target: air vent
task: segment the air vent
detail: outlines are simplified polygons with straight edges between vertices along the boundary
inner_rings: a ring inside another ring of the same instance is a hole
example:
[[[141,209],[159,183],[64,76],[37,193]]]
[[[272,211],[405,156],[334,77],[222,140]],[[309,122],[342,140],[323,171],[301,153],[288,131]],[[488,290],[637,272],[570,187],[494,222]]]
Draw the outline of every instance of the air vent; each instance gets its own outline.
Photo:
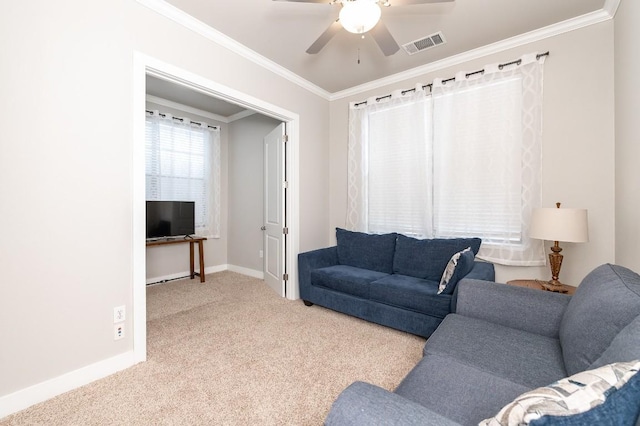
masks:
[[[441,31],[436,33],[423,38],[401,45],[408,55],[412,55],[421,51],[429,49],[445,43],[447,43]]]

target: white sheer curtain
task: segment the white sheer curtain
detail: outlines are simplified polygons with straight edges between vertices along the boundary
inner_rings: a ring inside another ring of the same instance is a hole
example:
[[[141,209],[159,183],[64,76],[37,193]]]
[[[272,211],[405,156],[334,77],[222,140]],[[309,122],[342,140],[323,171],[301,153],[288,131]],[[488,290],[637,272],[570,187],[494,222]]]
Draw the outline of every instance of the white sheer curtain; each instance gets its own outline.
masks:
[[[157,110],[147,114],[146,123],[145,153],[146,159],[146,200],[195,201],[195,223],[197,235],[215,238],[220,238],[220,128],[211,128],[204,124],[194,124],[188,119],[175,119],[169,114],[160,115]]]
[[[409,93],[395,92],[388,97],[368,99],[366,103],[351,104],[349,126],[347,228],[365,232],[396,232],[421,237],[440,237],[477,236],[484,240],[478,257],[495,263],[522,266],[545,265],[543,242],[527,237],[532,209],[541,205],[541,163],[543,59],[532,53],[509,65],[487,65],[482,72],[456,75],[455,79],[436,79],[433,83],[433,92],[430,97],[418,87]]]
[[[355,105],[350,109],[348,164],[348,189],[349,199],[346,225],[349,229],[375,233],[400,232],[409,235],[427,235],[431,233],[431,222],[430,212],[431,196],[427,177],[431,174],[430,166],[431,162],[431,101],[420,86],[404,93],[398,91],[387,97],[367,100],[366,104]]]
[[[453,81],[435,80],[433,84],[434,116],[434,220],[435,237],[478,236],[484,241],[477,257],[496,263],[523,266],[544,265],[544,249],[542,241],[529,239],[528,232],[532,209],[541,205],[541,192],[542,84],[543,59],[538,61],[536,53],[524,56],[516,63],[502,67],[497,64],[484,66],[484,72],[473,74],[458,73]]]

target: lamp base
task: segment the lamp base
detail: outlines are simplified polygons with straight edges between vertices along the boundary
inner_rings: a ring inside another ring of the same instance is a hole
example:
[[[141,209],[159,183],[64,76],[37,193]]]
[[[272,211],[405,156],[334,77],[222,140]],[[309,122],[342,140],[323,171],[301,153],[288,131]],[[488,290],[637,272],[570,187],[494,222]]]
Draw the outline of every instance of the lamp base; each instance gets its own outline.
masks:
[[[561,293],[567,293],[568,291],[562,283],[557,280],[551,279],[553,280],[547,281],[540,281],[541,286],[546,290],[549,291]]]

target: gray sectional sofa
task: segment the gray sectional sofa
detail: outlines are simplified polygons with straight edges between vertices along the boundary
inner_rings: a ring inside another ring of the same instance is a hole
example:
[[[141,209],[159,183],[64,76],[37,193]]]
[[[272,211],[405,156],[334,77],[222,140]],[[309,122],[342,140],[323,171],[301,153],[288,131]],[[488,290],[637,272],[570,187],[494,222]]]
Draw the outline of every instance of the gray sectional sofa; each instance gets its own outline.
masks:
[[[433,239],[420,240],[393,233],[376,235],[349,231],[338,228],[336,232],[336,246],[299,254],[298,261],[300,297],[307,306],[316,304],[373,322],[426,337],[434,331],[447,314],[455,310],[457,282],[463,277],[490,280],[494,280],[494,266],[489,263],[475,261],[474,256],[480,248],[481,240],[477,238]],[[445,270],[453,255],[470,247],[460,256],[452,275],[442,293],[438,294],[440,282]]]
[[[573,296],[505,285],[481,280],[463,279],[458,285],[457,311],[446,317],[426,343],[421,360],[393,392],[362,382],[351,384],[335,401],[326,420],[326,425],[474,425],[497,414],[507,404],[523,393],[546,386],[566,377],[588,370],[591,375],[594,369],[613,363],[640,360],[640,276],[624,267],[606,264],[597,268],[585,277]],[[607,398],[605,402],[583,413],[559,418],[540,411],[543,417],[529,424],[622,425],[640,424],[640,373],[636,373],[630,381]]]

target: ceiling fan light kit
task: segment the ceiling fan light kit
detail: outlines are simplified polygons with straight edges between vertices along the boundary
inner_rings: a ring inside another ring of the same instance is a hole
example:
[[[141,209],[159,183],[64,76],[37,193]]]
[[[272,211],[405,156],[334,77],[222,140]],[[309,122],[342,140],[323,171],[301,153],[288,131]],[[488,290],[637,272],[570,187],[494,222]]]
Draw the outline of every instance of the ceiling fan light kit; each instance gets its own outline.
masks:
[[[376,0],[352,0],[350,1],[343,1],[343,6],[339,14],[340,22],[345,30],[351,33],[358,34],[362,34],[367,32],[373,28],[378,22],[381,16],[381,10]]]
[[[334,20],[330,25],[314,42],[305,52],[312,54],[318,54],[330,40],[343,28],[350,33],[361,34],[369,32],[385,56],[390,56],[396,53],[400,47],[381,19],[381,4],[383,7],[454,2],[456,0],[272,0],[279,1],[323,4],[342,4],[338,19]],[[416,51],[425,50],[422,46],[416,45],[408,48]],[[434,44],[440,44],[445,41],[440,39],[440,43]]]

